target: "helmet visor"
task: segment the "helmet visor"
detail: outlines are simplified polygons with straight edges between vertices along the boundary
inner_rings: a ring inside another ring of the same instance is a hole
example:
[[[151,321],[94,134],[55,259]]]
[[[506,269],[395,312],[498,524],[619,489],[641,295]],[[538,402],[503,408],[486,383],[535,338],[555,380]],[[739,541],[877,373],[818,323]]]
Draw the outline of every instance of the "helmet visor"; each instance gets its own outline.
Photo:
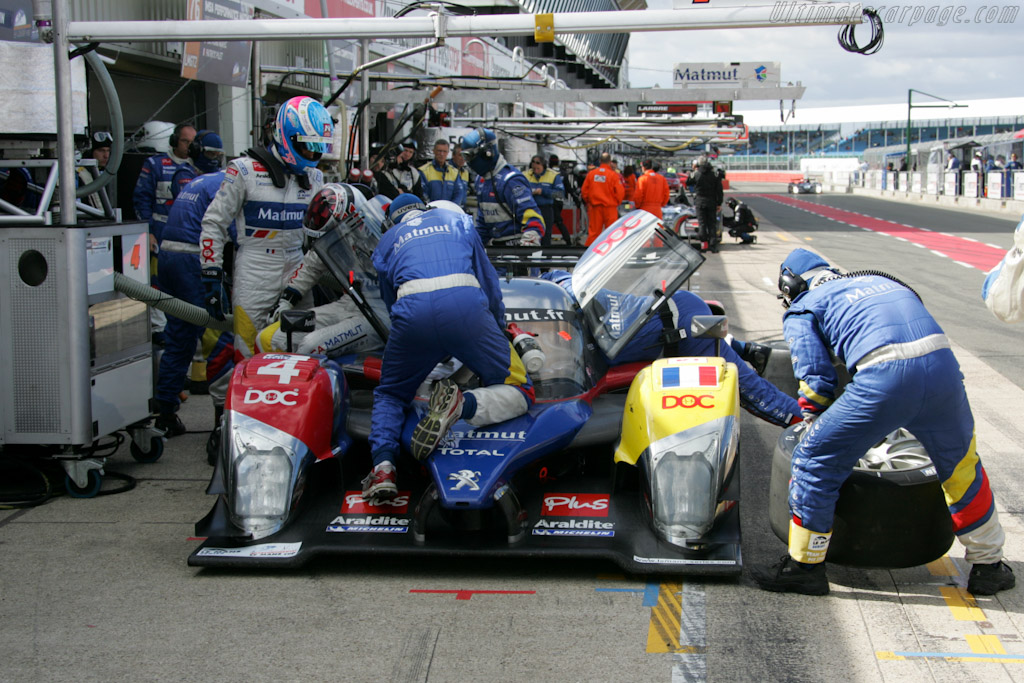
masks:
[[[315,154],[322,154],[331,152],[332,148],[333,138],[329,137],[313,135],[299,134],[292,137],[294,141],[303,145],[308,149]],[[295,148],[300,148],[297,144]]]

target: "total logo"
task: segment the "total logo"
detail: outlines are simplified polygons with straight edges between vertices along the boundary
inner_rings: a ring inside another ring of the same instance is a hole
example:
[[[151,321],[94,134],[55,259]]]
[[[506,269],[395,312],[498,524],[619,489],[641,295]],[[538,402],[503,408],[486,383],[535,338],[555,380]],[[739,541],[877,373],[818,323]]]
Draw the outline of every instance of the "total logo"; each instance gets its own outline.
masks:
[[[299,394],[298,390],[288,390],[284,391],[272,390],[262,390],[249,388],[246,392],[243,401],[246,404],[256,404],[294,406],[297,402],[296,399]]]
[[[341,514],[378,514],[382,513],[401,514],[407,513],[411,495],[411,491],[399,491],[396,497],[390,500],[374,505],[368,503],[364,500],[360,491],[347,491],[341,509]]]
[[[545,494],[541,507],[541,516],[599,517],[608,517],[610,504],[610,497],[606,494],[558,494]]]
[[[710,394],[696,395],[671,395],[667,394],[662,396],[662,409],[671,409],[679,407],[684,408],[693,408],[695,407],[708,409],[716,407],[712,401],[714,396]]]

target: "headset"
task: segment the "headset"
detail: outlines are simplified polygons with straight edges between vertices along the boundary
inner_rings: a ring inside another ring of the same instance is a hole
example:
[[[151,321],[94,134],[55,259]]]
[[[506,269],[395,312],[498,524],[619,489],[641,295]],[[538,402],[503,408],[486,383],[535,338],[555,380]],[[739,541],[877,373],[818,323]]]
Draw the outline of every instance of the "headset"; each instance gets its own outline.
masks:
[[[792,301],[808,289],[808,284],[805,279],[788,269],[780,270],[778,285],[784,307],[787,309]]]
[[[186,127],[192,127],[192,125],[188,123],[181,123],[176,125],[169,139],[169,144],[171,148],[176,148],[180,140],[180,132]]]
[[[187,156],[195,160],[205,152],[205,148],[201,141],[204,136],[212,131],[205,129],[198,131],[195,137],[190,143],[187,154]],[[171,141],[177,140],[177,135],[172,135]],[[176,143],[172,142],[170,146],[174,147]]]

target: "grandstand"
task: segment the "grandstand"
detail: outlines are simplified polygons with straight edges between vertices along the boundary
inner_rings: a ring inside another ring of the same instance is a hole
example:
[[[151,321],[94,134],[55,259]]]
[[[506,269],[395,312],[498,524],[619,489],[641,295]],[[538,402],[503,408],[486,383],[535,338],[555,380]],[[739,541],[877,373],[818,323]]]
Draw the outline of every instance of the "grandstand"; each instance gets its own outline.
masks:
[[[907,104],[898,104],[851,107],[815,108],[800,111],[792,122],[780,123],[778,110],[742,113],[750,127],[749,144],[744,148],[736,149],[735,155],[728,158],[727,165],[734,169],[795,170],[800,168],[800,159],[808,157],[854,157],[868,160],[874,167],[875,159],[887,157],[869,152],[873,150],[898,150],[899,145],[906,146]],[[942,117],[932,113],[932,118],[912,119],[909,142],[916,146],[929,146],[949,140],[976,139],[1013,133],[1024,128],[1024,98],[1005,98],[998,100],[982,100],[965,102],[967,108],[978,112],[978,116],[964,117],[962,108],[948,110],[958,116]],[[1019,140],[1014,151],[1021,152]]]

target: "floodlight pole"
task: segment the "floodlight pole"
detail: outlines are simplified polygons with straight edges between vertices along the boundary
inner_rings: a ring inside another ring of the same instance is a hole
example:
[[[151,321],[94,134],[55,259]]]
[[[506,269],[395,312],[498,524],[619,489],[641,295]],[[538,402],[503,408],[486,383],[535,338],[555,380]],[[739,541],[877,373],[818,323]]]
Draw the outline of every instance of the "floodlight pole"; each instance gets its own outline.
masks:
[[[911,144],[910,138],[911,132],[911,116],[913,108],[964,108],[969,105],[959,104],[947,99],[929,94],[915,89],[908,89],[908,102],[907,106],[908,110],[906,132],[906,151],[905,158],[908,171],[912,171],[910,164]],[[945,105],[935,104],[920,104],[916,105],[912,104],[912,94],[916,93],[949,103]]]

